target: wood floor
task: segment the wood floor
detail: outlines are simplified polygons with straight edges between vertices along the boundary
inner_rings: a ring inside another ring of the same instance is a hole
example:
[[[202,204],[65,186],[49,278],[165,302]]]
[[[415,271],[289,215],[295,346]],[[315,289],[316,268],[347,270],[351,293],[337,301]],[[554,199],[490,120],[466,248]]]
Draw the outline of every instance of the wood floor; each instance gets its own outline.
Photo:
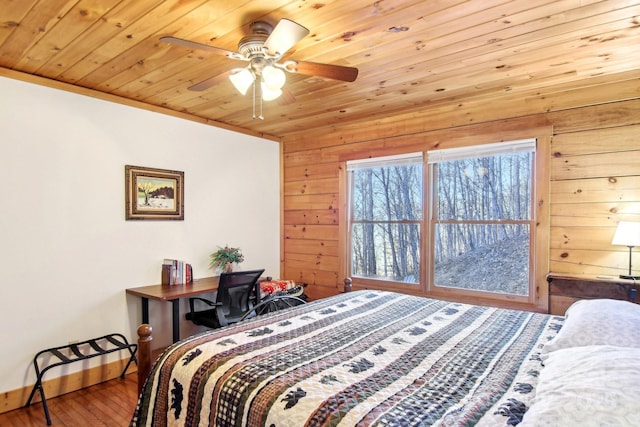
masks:
[[[128,426],[137,402],[137,373],[127,375],[123,380],[119,378],[112,380],[47,400],[53,427],[90,427],[106,426],[113,427]],[[42,427],[46,426],[46,420],[42,404],[38,401],[27,408],[23,408],[0,414],[0,427],[29,427],[33,426]]]

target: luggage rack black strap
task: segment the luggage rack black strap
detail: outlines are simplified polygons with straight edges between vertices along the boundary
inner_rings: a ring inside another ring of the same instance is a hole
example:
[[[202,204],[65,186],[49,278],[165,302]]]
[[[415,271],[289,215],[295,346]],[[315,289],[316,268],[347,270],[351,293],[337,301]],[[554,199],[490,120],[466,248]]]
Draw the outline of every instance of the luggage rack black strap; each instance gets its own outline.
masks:
[[[137,351],[137,344],[133,343],[129,343],[124,335],[117,333],[113,333],[104,336],[66,345],[51,348],[43,350],[37,353],[33,360],[33,363],[37,379],[26,403],[25,407],[30,405],[37,389],[40,394],[46,418],[47,425],[51,425],[51,421],[42,383],[43,376],[49,369],[78,361],[85,360],[115,352],[117,351],[128,350],[130,357],[120,376],[122,379],[132,362],[138,363],[135,355]],[[51,357],[47,358],[48,355],[56,357],[58,361]],[[42,366],[38,363],[39,361],[45,365]]]
[[[107,350],[105,349],[104,349],[98,345],[95,339],[89,341],[89,345],[97,352],[103,352]]]
[[[52,349],[49,351],[64,363],[69,363],[71,360],[59,350],[57,349]]]

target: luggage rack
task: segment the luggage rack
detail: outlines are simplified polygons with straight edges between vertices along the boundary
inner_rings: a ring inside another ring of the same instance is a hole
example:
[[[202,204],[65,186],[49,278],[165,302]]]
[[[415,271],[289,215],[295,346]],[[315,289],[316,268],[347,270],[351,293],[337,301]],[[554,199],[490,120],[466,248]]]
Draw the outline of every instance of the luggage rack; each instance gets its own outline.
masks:
[[[42,382],[43,375],[50,369],[56,367],[91,358],[104,355],[125,349],[129,351],[130,357],[120,376],[123,379],[127,370],[132,362],[138,363],[135,355],[137,348],[137,344],[130,344],[124,335],[118,333],[114,333],[100,337],[43,350],[37,353],[33,360],[35,370],[37,379],[26,403],[25,407],[29,407],[37,389],[39,391],[46,417],[47,425],[51,425],[51,420]],[[41,359],[46,366],[41,370],[37,360]]]

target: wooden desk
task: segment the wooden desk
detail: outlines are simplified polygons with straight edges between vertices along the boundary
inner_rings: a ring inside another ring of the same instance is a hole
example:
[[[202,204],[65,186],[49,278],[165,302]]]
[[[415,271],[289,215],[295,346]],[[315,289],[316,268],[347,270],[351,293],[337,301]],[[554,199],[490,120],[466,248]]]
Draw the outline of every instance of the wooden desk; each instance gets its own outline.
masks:
[[[564,315],[565,311],[572,303],[581,299],[607,298],[610,299],[627,300],[635,303],[639,302],[637,296],[638,289],[640,282],[626,279],[622,279],[617,276],[573,275],[558,273],[549,273],[547,279],[549,286],[549,312],[552,314]]]
[[[216,292],[218,288],[219,276],[195,279],[193,283],[184,285],[162,285],[158,284],[126,289],[126,293],[132,295],[140,297],[142,306],[142,323],[149,323],[149,299],[160,301],[170,301],[172,304],[172,328],[173,342],[177,342],[180,338],[179,325],[179,299],[186,298],[212,292]]]

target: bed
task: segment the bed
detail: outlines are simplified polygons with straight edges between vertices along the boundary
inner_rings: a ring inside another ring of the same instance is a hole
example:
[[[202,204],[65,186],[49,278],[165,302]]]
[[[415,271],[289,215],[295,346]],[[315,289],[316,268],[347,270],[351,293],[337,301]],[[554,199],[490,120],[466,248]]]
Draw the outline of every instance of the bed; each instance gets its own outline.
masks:
[[[144,384],[130,426],[430,426],[479,426],[600,425],[594,412],[601,411],[609,425],[640,425],[640,407],[635,403],[640,376],[636,367],[640,354],[637,347],[630,346],[626,336],[616,343],[598,342],[603,327],[596,325],[585,339],[583,326],[565,329],[565,317],[455,303],[389,292],[368,290],[346,293],[289,309],[260,316],[232,326],[195,335],[171,346],[157,359]],[[609,370],[604,387],[597,375],[585,386],[583,379],[597,363],[588,358],[604,354],[602,367],[611,365],[606,360],[616,360],[624,367],[619,384]],[[572,381],[580,383],[577,387],[597,387],[595,408],[588,400],[576,399],[570,386],[564,402],[561,389]],[[617,322],[640,322],[637,305],[615,300],[633,307],[627,311],[639,317],[623,318],[619,306],[598,308],[605,313],[614,308]],[[583,308],[581,313],[571,314],[567,319],[594,319],[594,307]],[[608,393],[622,386],[628,389],[602,401],[603,386]],[[577,415],[587,418],[584,423],[564,423]],[[583,369],[570,372],[576,364]],[[616,349],[629,349],[619,355]],[[636,393],[625,399],[626,392]],[[580,353],[577,360],[570,353]]]

